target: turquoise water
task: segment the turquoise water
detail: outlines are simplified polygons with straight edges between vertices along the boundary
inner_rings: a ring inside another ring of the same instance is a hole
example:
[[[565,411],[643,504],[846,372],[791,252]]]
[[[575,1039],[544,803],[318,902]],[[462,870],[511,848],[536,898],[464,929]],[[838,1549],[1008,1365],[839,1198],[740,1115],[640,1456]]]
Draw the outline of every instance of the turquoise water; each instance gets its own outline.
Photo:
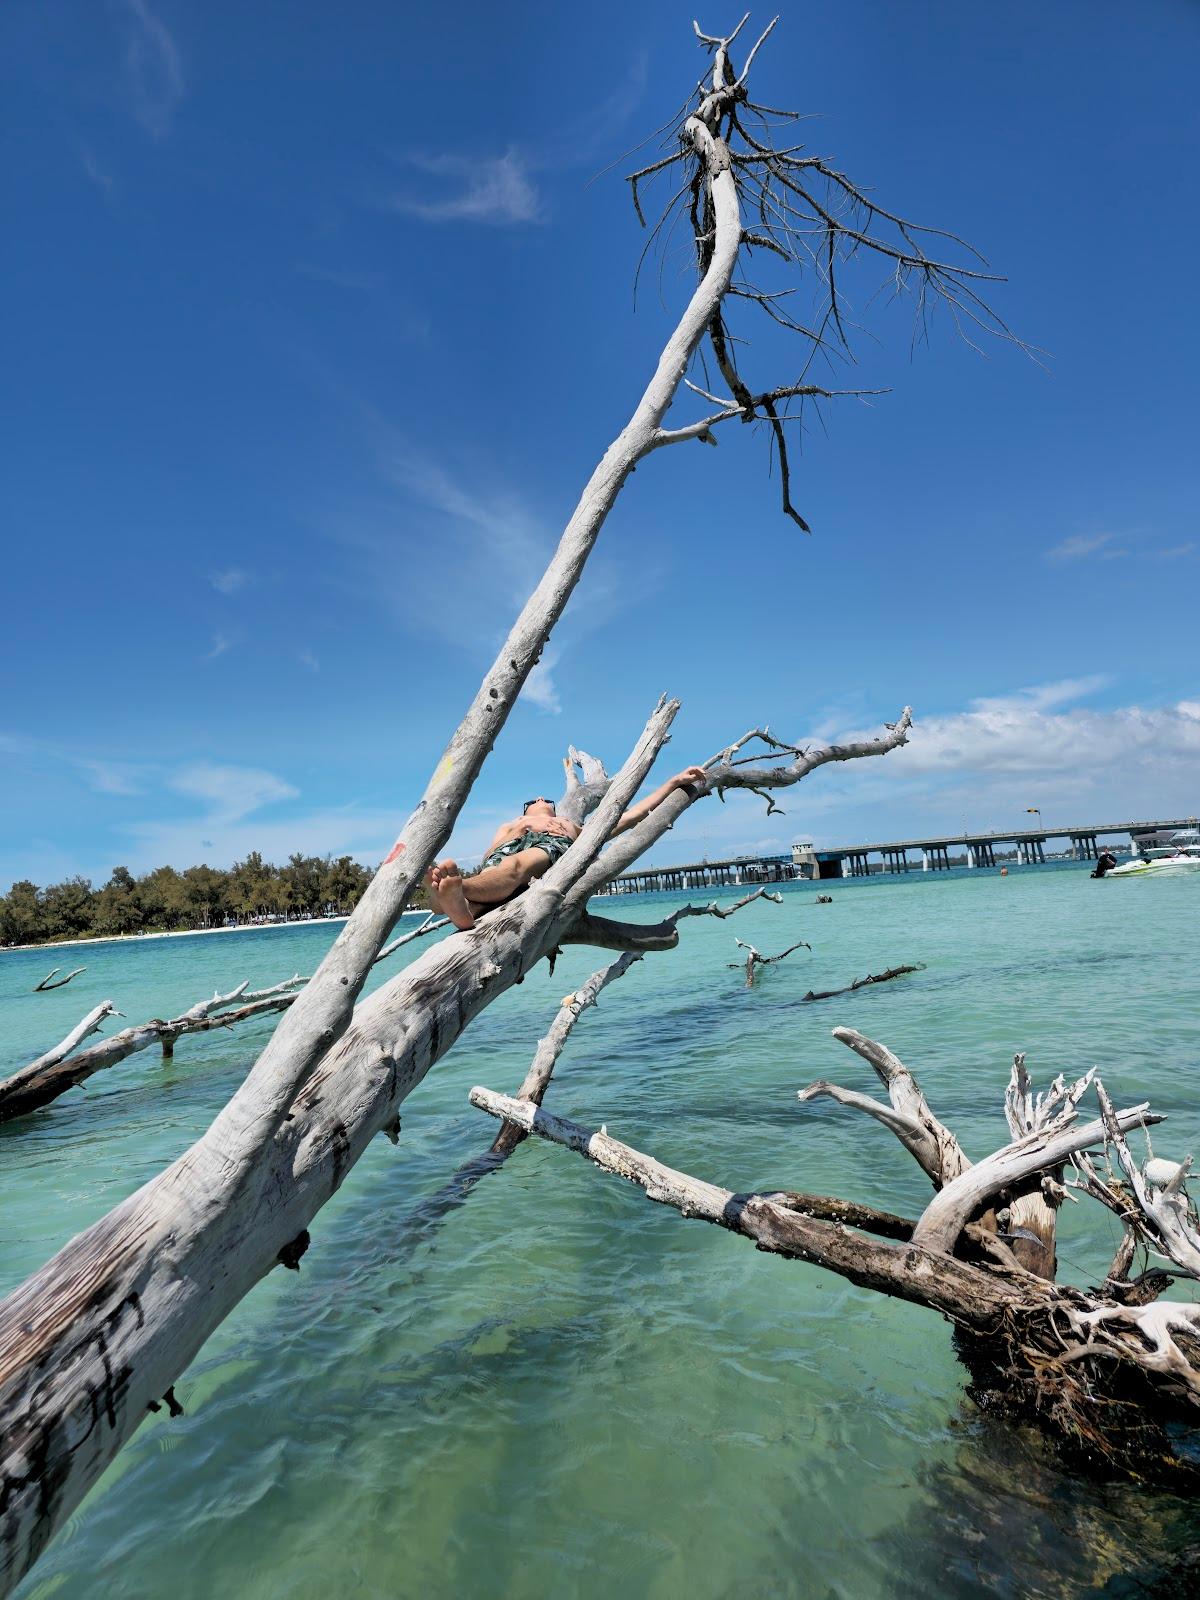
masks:
[[[968,1404],[944,1323],[662,1209],[567,1152],[532,1141],[456,1206],[436,1199],[457,1165],[488,1146],[495,1125],[466,1103],[472,1084],[514,1089],[560,999],[606,958],[575,948],[493,1005],[405,1105],[399,1147],[378,1139],[317,1222],[300,1274],[273,1273],[220,1329],[176,1388],[187,1415],[151,1417],[22,1587],[22,1599],[84,1597],[544,1596],[748,1597],[1117,1596],[1189,1591],[1179,1565],[1200,1542],[1192,1509],[1144,1490],[1086,1485],[1062,1473],[1034,1434],[981,1421]],[[579,1022],[546,1104],[730,1188],[791,1187],[836,1192],[914,1215],[927,1193],[917,1168],[883,1130],[821,1101],[802,1108],[793,1091],[818,1075],[874,1089],[869,1070],[828,1035],[841,1022],[885,1040],[916,1070],[934,1106],[976,1155],[1006,1138],[1000,1103],[1013,1050],[1024,1049],[1039,1080],[1097,1064],[1119,1100],[1150,1098],[1171,1117],[1155,1144],[1164,1155],[1200,1148],[1200,1026],[1193,997],[1200,876],[1093,883],[1084,864],[825,884],[834,903],[815,906],[811,886],[788,886],[783,906],[753,904],[731,922],[687,921],[680,950],[643,961]],[[143,1052],[33,1118],[0,1129],[0,1289],[5,1291],[195,1138],[238,1082],[268,1030],[255,1023],[239,1032],[181,1041],[173,1063]],[[176,1012],[211,990],[312,971],[335,931],[323,926],[86,947],[87,974],[57,994],[26,993],[53,963],[46,952],[0,953],[0,1018],[6,1069],[30,1057],[105,996],[133,1019]],[[1061,1250],[1080,1281],[1106,1265],[1116,1226],[1083,1205],[1066,1211]],[[802,994],[913,960],[926,971],[882,987],[807,1006]],[[813,943],[744,990],[734,934],[770,953],[804,937]],[[656,919],[682,896],[597,902],[623,916]]]

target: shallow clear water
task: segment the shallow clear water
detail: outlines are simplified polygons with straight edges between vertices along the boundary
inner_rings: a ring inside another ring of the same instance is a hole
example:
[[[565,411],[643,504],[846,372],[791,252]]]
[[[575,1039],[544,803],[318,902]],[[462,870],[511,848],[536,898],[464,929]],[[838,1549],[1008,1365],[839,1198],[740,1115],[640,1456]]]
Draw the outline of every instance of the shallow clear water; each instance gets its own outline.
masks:
[[[980,1421],[966,1401],[946,1326],[928,1313],[878,1298],[664,1210],[567,1152],[531,1141],[457,1206],[436,1203],[457,1164],[488,1146],[496,1128],[465,1100],[472,1083],[513,1089],[560,999],[605,957],[574,948],[491,1007],[405,1106],[399,1148],[378,1139],[318,1220],[300,1274],[273,1273],[217,1332],[176,1389],[187,1415],[151,1417],[20,1590],[21,1599],[83,1597],[542,1595],[688,1597],[1129,1596],[1188,1591],[1200,1526],[1191,1508],[1144,1490],[1087,1485],[1063,1473],[1033,1434]],[[546,1104],[723,1185],[832,1191],[914,1214],[926,1183],[889,1135],[825,1102],[800,1107],[793,1091],[818,1075],[871,1090],[870,1071],[828,1035],[841,1022],[885,1040],[916,1070],[934,1105],[974,1154],[1003,1142],[1002,1092],[1013,1050],[1025,1048],[1037,1079],[1097,1064],[1121,1100],[1150,1098],[1172,1118],[1155,1143],[1168,1156],[1200,1147],[1200,1025],[1193,996],[1200,876],[1093,883],[1082,865],[832,883],[828,907],[802,885],[727,922],[687,921],[680,950],[643,961],[579,1022]],[[186,1147],[235,1087],[268,1030],[261,1025],[181,1042],[173,1063],[143,1052],[32,1118],[0,1129],[0,1292]],[[5,1070],[44,1048],[104,996],[133,1018],[169,1014],[246,976],[261,985],[315,967],[334,930],[318,927],[86,947],[87,974],[56,994],[26,992],[53,963],[47,952],[0,953],[0,1022]],[[1079,1280],[1106,1265],[1116,1226],[1079,1206],[1065,1215],[1061,1254]],[[807,1006],[802,994],[912,960],[926,971],[879,988]],[[744,990],[734,934],[770,953],[802,937],[813,942]],[[598,902],[598,909],[653,920],[678,897]]]

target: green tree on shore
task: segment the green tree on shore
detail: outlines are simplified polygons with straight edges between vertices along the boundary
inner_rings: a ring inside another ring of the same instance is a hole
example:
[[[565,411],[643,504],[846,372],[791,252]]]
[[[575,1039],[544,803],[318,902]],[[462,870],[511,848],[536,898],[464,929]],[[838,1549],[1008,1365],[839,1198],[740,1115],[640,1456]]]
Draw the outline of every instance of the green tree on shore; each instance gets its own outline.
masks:
[[[136,933],[222,927],[265,917],[306,917],[348,914],[355,907],[373,874],[346,854],[335,859],[294,853],[282,869],[265,861],[260,852],[251,852],[227,871],[201,863],[182,872],[166,865],[136,878],[125,865],[114,868],[108,881],[98,890],[82,875],[42,889],[30,880],[17,881],[0,901],[0,945],[20,945],[75,938],[109,937]]]

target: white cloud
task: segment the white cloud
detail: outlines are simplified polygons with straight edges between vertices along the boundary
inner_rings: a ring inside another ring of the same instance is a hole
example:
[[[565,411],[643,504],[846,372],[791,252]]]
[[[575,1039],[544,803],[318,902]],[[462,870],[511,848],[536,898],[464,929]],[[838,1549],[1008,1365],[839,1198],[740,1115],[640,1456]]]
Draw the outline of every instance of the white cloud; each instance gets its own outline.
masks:
[[[182,769],[172,776],[169,786],[180,794],[206,802],[211,817],[231,819],[239,818],[278,801],[296,798],[299,792],[285,781],[262,769],[198,762]]]
[[[559,659],[559,653],[548,646],[543,652],[541,659],[532,670],[522,690],[520,698],[530,703],[546,713],[559,714],[562,708],[557,687],[551,674]]]
[[[125,69],[133,116],[153,139],[162,139],[169,133],[174,114],[184,93],[184,83],[180,53],[174,37],[145,0],[123,0],[130,23],[126,46]]]
[[[1189,541],[1175,546],[1158,549],[1152,553],[1159,559],[1176,559],[1185,557],[1195,552],[1197,548],[1196,541]]]
[[[89,180],[106,195],[111,195],[115,186],[115,181],[111,175],[102,168],[92,150],[85,144],[80,146],[80,158],[85,173]]]
[[[820,768],[800,785],[775,796],[787,815],[766,820],[761,800],[730,793],[723,808],[706,802],[687,813],[653,854],[659,864],[754,851],[785,850],[795,838],[811,837],[825,847],[918,836],[932,830],[961,831],[1026,826],[1026,807],[1038,806],[1044,825],[1055,827],[1193,815],[1200,795],[1200,698],[1181,699],[1165,706],[1130,705],[1102,708],[1077,703],[1106,685],[1102,677],[1081,677],[974,700],[963,709],[929,717],[918,715],[908,745],[883,757]],[[842,742],[878,734],[878,724],[847,732],[844,724],[801,743]]]
[[[436,181],[433,194],[421,196],[405,193],[391,193],[385,201],[386,208],[433,223],[464,221],[493,225],[507,225],[537,221],[540,205],[538,192],[519,153],[511,147],[503,156],[490,158],[454,155],[410,156],[404,163]]]
[[[94,759],[80,758],[76,764],[88,775],[90,787],[97,792],[127,796],[140,794],[144,791],[138,770],[126,764],[114,763]]]
[[[1111,548],[1115,535],[1111,533],[1102,533],[1094,535],[1075,535],[1066,538],[1046,552],[1045,557],[1049,562],[1060,563],[1086,559],[1092,555],[1104,560],[1116,559],[1129,554],[1125,549]]]
[[[385,288],[385,280],[381,274],[325,267],[320,265],[306,262],[296,262],[294,269],[301,276],[354,293],[373,293]]]
[[[1172,706],[1147,708],[1135,705],[1105,710],[1065,705],[1087,691],[1088,680],[1021,691],[1009,697],[974,701],[966,712],[919,720],[908,746],[898,754],[897,763],[906,778],[918,773],[976,772],[1042,775],[1069,778],[1090,777],[1145,762],[1159,769],[1174,763],[1200,763],[1200,717],[1196,703],[1184,700]]]
[[[997,697],[982,697],[971,700],[969,704],[972,712],[992,712],[1002,713],[1013,707],[1036,711],[1045,711],[1085,699],[1108,687],[1112,680],[1106,674],[1092,674],[1022,689]]]
[[[318,659],[312,651],[307,649],[300,652],[297,658],[299,662],[313,672],[319,671],[320,664]]]
[[[215,659],[230,650],[233,642],[221,632],[214,634],[210,649],[206,653],[204,659]]]
[[[359,522],[343,507],[331,521],[337,538],[355,545],[369,558],[371,590],[382,597],[398,596],[405,622],[438,634],[454,645],[498,646],[550,557],[556,535],[522,498],[504,484],[479,484],[470,467],[454,473],[385,423],[374,418],[379,469],[403,502],[381,516],[375,507]],[[616,562],[602,553],[593,558],[583,581],[570,600],[556,634],[557,648],[600,627],[653,592],[660,576],[651,558],[642,562],[635,582],[628,581]],[[462,618],[472,613],[497,619],[493,635],[463,629]],[[413,503],[437,513],[444,520],[431,540],[428,517],[413,518]],[[447,581],[451,581],[457,604],[449,608],[445,602]],[[407,522],[412,529],[410,538],[396,538]]]
[[[131,842],[121,853],[136,873],[167,863],[181,870],[202,861],[224,867],[256,850],[268,860],[282,862],[292,853],[350,855],[368,864],[377,864],[385,854],[403,818],[393,810],[365,812],[342,808],[327,808],[278,819],[265,819],[258,816],[224,819],[207,814],[185,819],[149,821],[127,825],[122,831]]]
[[[244,570],[236,567],[231,567],[214,573],[210,575],[210,581],[214,589],[225,595],[232,595],[245,588],[251,580],[251,575]]]

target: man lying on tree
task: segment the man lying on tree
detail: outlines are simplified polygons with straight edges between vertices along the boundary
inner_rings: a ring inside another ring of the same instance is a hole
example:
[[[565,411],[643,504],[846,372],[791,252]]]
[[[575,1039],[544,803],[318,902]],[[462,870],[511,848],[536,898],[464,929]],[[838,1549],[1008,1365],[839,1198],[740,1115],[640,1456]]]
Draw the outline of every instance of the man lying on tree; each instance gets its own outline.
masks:
[[[555,803],[543,797],[525,802],[522,816],[500,826],[478,871],[464,878],[456,862],[448,858],[430,869],[425,879],[433,906],[462,930],[474,927],[477,918],[513,898],[559,859],[581,832],[581,826],[557,817]],[[678,773],[624,813],[613,828],[614,835],[635,826],[674,791],[705,780],[704,768],[695,765]]]

